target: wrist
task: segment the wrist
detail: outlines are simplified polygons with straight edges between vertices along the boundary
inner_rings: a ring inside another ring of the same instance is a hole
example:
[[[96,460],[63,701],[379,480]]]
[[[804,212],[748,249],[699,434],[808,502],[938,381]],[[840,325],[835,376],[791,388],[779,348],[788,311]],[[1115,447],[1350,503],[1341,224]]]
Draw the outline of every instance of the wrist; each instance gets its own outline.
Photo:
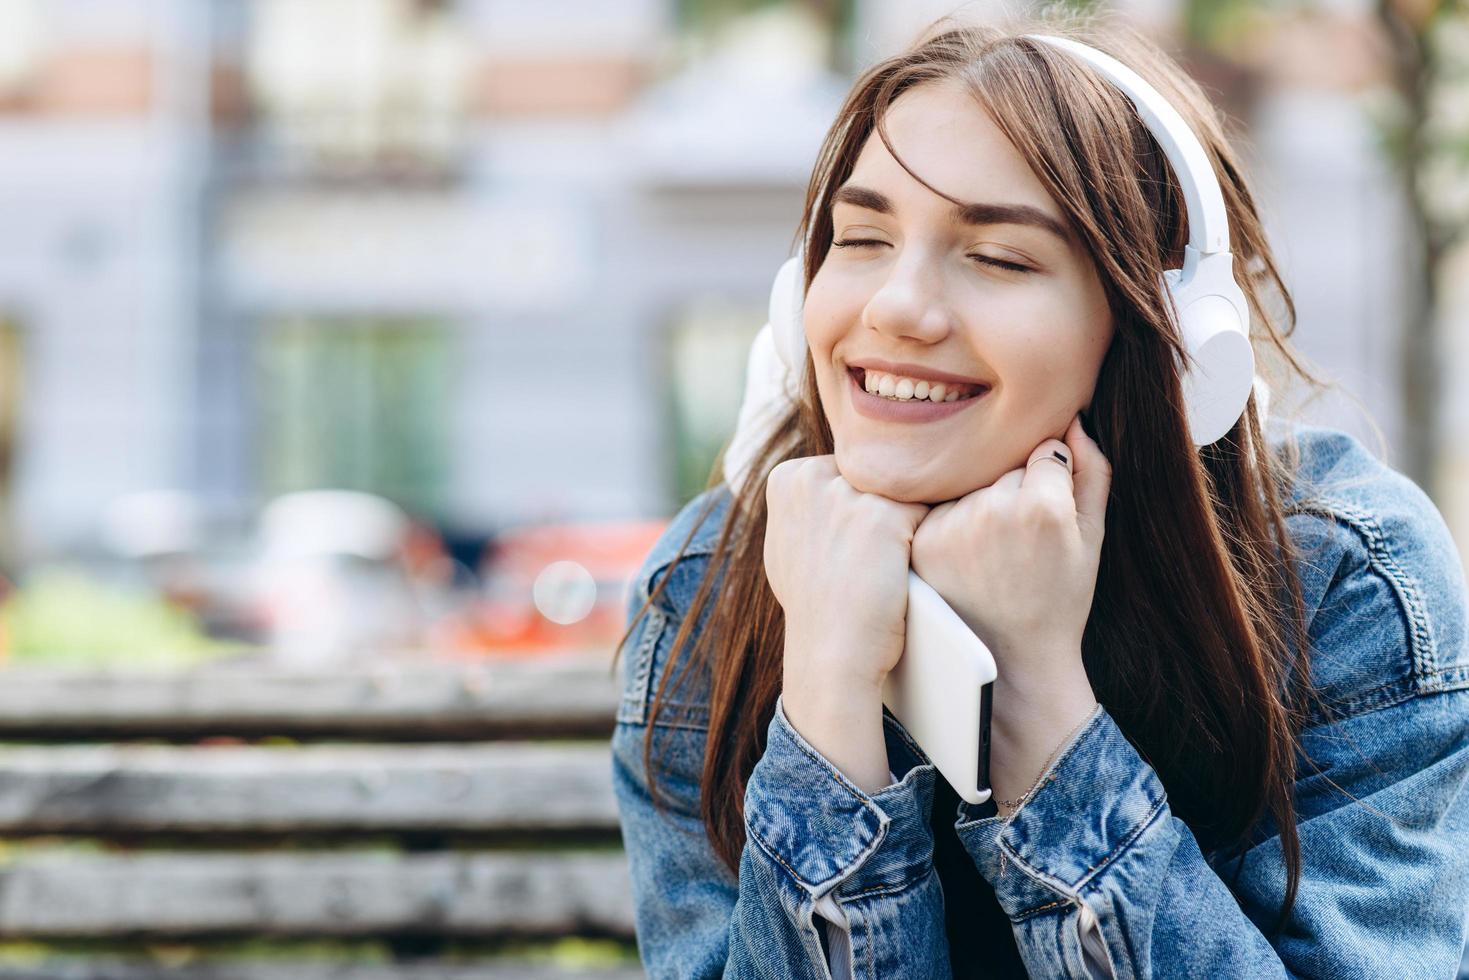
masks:
[[[842,636],[832,631],[809,633],[795,632],[786,628],[783,657],[783,679],[787,688],[795,687],[817,693],[835,702],[848,698],[879,702],[886,682],[886,672],[872,665],[884,659],[882,653],[869,650],[871,642]]]
[[[1067,664],[1067,668],[1057,671],[1027,672],[1007,669],[1002,666],[994,683],[994,694],[997,724],[1001,727],[1009,726],[1018,731],[1047,729],[1059,725],[1064,730],[1096,704],[1097,700],[1078,651],[1054,659]]]
[[[996,707],[991,736],[991,785],[1002,816],[1006,816],[1029,798],[1069,744],[1095,712],[1098,703],[1088,687],[1085,691],[1065,691],[1049,702],[1021,702],[1017,700],[1002,700],[1004,694],[997,690],[995,696]]]
[[[814,728],[818,724],[825,729],[844,728],[876,718],[881,724],[882,702],[881,689],[864,681],[842,680],[819,671],[812,674],[786,671],[782,686],[782,698],[788,716],[794,724],[797,716]]]
[[[781,704],[789,725],[828,762],[864,793],[875,794],[889,784],[890,778],[883,728],[881,694],[864,686],[848,688],[819,682],[815,683],[785,683],[781,696]]]

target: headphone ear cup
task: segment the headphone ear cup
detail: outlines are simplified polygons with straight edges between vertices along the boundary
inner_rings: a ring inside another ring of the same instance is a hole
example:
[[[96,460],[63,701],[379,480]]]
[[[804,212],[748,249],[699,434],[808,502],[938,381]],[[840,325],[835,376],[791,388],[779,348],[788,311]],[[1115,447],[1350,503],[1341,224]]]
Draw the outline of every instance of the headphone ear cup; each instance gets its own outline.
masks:
[[[797,377],[804,367],[807,346],[803,320],[804,288],[804,263],[802,253],[798,252],[781,266],[775,278],[770,296],[769,317],[774,335],[776,351],[787,370]]]
[[[1243,413],[1256,379],[1253,350],[1248,335],[1247,305],[1242,291],[1231,275],[1230,255],[1211,256],[1197,267],[1190,282],[1180,286],[1181,270],[1168,270],[1163,279],[1179,317],[1178,332],[1188,359],[1181,366],[1181,382],[1191,437],[1196,447],[1210,445],[1228,433]]]
[[[734,435],[722,456],[725,482],[732,488],[741,488],[749,475],[756,455],[789,402],[799,397],[800,372],[804,369],[806,346],[802,313],[804,294],[804,268],[802,256],[800,252],[783,264],[776,275],[769,301],[769,322],[757,334],[751,348],[747,365],[745,391]]]
[[[1226,435],[1244,412],[1254,381],[1254,358],[1249,340],[1237,327],[1238,319],[1229,303],[1220,297],[1208,297],[1193,304],[1182,324],[1187,348],[1194,363],[1184,374],[1182,381],[1191,435],[1196,446],[1209,445]]]

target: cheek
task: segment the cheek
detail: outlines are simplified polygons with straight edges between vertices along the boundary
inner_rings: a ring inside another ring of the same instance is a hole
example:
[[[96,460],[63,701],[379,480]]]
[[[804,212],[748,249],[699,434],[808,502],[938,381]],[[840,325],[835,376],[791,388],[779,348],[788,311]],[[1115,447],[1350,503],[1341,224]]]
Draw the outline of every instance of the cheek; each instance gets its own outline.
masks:
[[[1024,441],[1037,434],[1021,418],[1031,417],[1036,431],[1068,424],[1071,414],[1091,400],[1101,362],[1111,339],[1110,325],[1099,330],[1094,324],[1077,321],[1075,310],[1053,314],[1049,319],[1031,321],[1031,328],[1023,333],[993,334],[989,348],[1001,384],[1000,405],[1011,424],[1006,426]]]
[[[826,363],[830,362],[830,353],[839,341],[844,331],[844,324],[853,322],[853,315],[848,308],[851,304],[842,302],[842,298],[828,289],[819,289],[814,283],[804,305],[803,320],[808,345],[816,356],[818,371]]]
[[[1100,310],[1085,297],[1067,294],[1019,311],[999,322],[1020,325],[1016,330],[997,329],[988,338],[994,353],[996,371],[1005,382],[1015,387],[1023,387],[1033,394],[1039,389],[1057,389],[1071,395],[1090,392],[1112,336],[1111,318],[1104,305]]]

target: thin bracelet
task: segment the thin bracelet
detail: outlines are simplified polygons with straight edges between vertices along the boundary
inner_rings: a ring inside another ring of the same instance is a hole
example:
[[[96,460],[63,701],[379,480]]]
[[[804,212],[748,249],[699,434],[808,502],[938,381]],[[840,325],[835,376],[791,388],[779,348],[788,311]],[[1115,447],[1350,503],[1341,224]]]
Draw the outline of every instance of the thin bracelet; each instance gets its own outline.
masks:
[[[1009,808],[1012,813],[1017,810],[1024,802],[1030,798],[1040,785],[1042,779],[1050,768],[1052,763],[1061,750],[1091,717],[1096,707],[1096,703],[1088,712],[1058,744],[1043,765],[1039,775],[1029,788],[1014,801],[995,798],[997,803]]]

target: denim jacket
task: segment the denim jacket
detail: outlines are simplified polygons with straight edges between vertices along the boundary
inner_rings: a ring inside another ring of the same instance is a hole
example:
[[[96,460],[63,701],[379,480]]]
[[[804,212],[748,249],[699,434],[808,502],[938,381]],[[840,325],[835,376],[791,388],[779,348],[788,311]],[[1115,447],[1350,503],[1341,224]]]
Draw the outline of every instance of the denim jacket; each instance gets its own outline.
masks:
[[[695,536],[659,600],[640,621],[623,650],[623,688],[612,741],[612,775],[631,872],[640,954],[651,977],[826,977],[833,966],[862,979],[986,975],[982,964],[951,962],[944,889],[935,870],[935,843],[952,834],[1002,909],[1026,972],[1033,977],[1434,977],[1453,978],[1462,952],[1469,893],[1469,664],[1462,565],[1440,515],[1420,489],[1341,432],[1301,426],[1301,468],[1288,500],[1287,527],[1299,551],[1314,680],[1335,717],[1312,717],[1301,738],[1321,774],[1302,762],[1294,797],[1303,863],[1298,895],[1286,929],[1268,940],[1286,880],[1280,838],[1268,825],[1257,828],[1242,853],[1204,853],[1188,825],[1172,814],[1165,788],[1101,704],[1056,757],[1031,798],[1007,818],[957,800],[950,820],[932,809],[937,771],[890,713],[883,716],[892,784],[871,795],[859,789],[792,728],[779,701],[744,798],[747,839],[736,878],[712,851],[700,817],[699,792],[708,722],[708,669],[667,693],[653,735],[661,810],[650,803],[642,742],[674,634],[705,571],[730,499],[722,484],[685,506],[650,553],[630,591],[630,615],[661,580],[691,528]],[[697,530],[693,522],[710,494],[720,498]],[[824,945],[822,923],[845,926]]]

